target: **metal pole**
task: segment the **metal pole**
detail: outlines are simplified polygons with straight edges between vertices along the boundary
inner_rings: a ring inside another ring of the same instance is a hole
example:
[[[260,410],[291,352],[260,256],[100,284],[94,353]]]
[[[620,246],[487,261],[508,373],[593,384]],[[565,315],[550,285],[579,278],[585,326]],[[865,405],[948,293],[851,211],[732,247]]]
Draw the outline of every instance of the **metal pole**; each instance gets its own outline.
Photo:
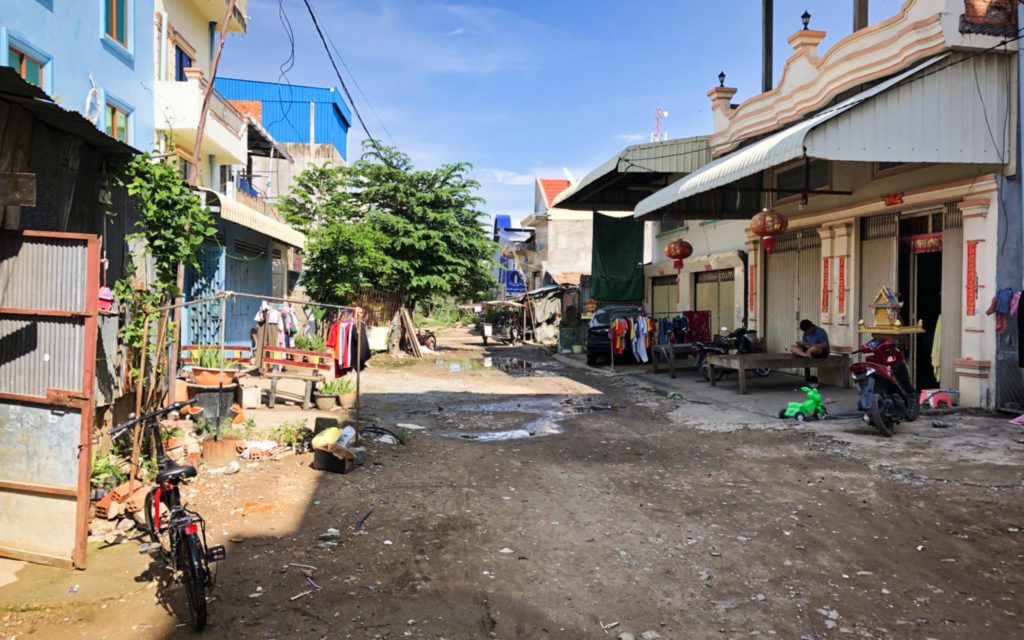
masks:
[[[220,365],[217,404],[217,416],[216,437],[219,441],[221,431],[222,413],[221,409],[224,383],[224,366],[226,366],[225,349],[226,315],[227,297],[226,295],[221,298],[220,311]]]
[[[763,21],[762,58],[763,65],[762,72],[762,92],[769,92],[773,87],[773,0],[762,0],[763,11],[762,14]]]
[[[357,350],[355,361],[356,365],[356,398],[355,413],[356,431],[360,435],[362,430],[361,425],[360,411],[361,407],[360,396],[360,385],[362,362],[361,352],[362,342],[362,322],[363,310],[359,307],[356,312]]]
[[[612,327],[615,321],[616,320],[612,319],[609,324],[609,328],[608,330],[609,334],[610,348],[611,357],[610,362],[610,369],[613,374],[614,372],[614,363],[615,359],[614,344],[614,340],[612,336]]]
[[[869,18],[868,16],[869,0],[854,0],[853,5],[853,31],[855,32],[867,27]]]

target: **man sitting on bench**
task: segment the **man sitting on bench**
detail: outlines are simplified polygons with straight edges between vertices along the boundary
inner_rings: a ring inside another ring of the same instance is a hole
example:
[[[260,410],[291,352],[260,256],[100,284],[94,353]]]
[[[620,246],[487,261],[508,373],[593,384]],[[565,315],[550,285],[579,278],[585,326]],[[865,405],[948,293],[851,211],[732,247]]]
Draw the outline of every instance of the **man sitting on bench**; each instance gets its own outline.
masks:
[[[826,331],[808,319],[805,319],[800,322],[799,327],[802,332],[801,340],[793,344],[790,348],[790,352],[794,355],[805,358],[821,358],[829,356],[830,352],[829,338]]]

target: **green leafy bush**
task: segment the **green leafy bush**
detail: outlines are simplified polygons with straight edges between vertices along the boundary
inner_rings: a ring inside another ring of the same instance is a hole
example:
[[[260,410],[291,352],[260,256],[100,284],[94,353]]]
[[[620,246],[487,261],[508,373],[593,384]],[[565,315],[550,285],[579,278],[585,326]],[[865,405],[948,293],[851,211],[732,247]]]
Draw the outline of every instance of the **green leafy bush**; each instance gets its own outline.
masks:
[[[92,469],[90,479],[91,485],[98,488],[112,489],[126,481],[128,476],[127,472],[120,466],[120,460],[118,456],[112,454],[108,454],[100,457],[94,449],[92,457]]]
[[[306,425],[306,420],[295,420],[293,421],[287,421],[272,430],[271,437],[275,440],[294,446],[304,441],[307,436],[311,431]]]
[[[320,392],[329,395],[342,395],[352,393],[356,391],[355,385],[349,378],[339,378],[330,380],[321,384]]]
[[[296,349],[318,352],[326,352],[326,341],[322,336],[318,335],[308,336],[300,335],[295,337],[294,344]]]

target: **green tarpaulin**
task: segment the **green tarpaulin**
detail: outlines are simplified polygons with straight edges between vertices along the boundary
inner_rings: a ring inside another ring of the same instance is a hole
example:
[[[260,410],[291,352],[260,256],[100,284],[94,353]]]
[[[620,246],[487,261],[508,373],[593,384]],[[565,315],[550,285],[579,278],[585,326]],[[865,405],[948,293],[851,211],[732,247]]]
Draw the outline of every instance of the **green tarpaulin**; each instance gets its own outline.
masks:
[[[640,301],[643,296],[643,272],[642,268],[644,237],[644,223],[631,216],[618,218],[595,213],[593,227],[592,269],[592,297],[600,302],[611,301]]]

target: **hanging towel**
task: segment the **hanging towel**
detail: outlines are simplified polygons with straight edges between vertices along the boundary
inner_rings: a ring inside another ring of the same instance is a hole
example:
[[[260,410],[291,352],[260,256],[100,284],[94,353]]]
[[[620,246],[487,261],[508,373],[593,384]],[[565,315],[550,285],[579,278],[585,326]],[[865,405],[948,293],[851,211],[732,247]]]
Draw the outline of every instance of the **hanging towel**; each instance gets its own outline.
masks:
[[[932,339],[931,362],[934,372],[934,376],[937,382],[941,384],[941,361],[942,339],[942,317],[940,314],[935,325]]]
[[[1017,315],[1020,301],[1022,295],[1022,291],[1015,291],[1012,296],[1010,310],[1010,315]]]

